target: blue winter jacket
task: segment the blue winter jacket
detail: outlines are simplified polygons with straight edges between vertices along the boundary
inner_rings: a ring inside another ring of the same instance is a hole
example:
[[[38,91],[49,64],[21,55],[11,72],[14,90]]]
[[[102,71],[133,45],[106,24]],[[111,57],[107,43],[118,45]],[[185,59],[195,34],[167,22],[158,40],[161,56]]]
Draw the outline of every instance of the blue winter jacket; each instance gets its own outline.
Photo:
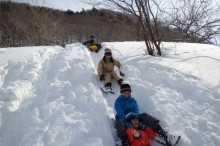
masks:
[[[123,119],[125,119],[125,117],[128,113],[132,112],[136,114],[139,114],[139,108],[137,103],[135,99],[132,97],[131,96],[127,98],[121,95],[116,99],[114,106],[114,107],[116,111],[116,120]]]

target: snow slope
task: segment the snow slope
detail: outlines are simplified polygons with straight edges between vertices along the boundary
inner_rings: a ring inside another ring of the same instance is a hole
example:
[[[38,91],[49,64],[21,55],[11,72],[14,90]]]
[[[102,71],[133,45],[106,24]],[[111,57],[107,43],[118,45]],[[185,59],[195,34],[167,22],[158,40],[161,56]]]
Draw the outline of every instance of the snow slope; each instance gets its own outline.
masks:
[[[98,62],[103,56],[104,49],[100,50],[99,54],[90,52],[80,43],[68,45],[64,48],[57,46],[27,47],[15,48],[0,48],[0,146],[7,146],[80,146],[113,146],[115,137],[114,122],[114,111],[113,106],[115,100],[119,94],[119,87],[115,81],[112,82],[116,95],[104,95],[99,89],[99,81],[96,75],[96,71]],[[124,66],[123,71],[126,75],[125,79],[127,83],[130,83],[132,88],[132,94],[137,100],[139,104],[141,112],[147,112],[160,119],[161,125],[171,133],[181,135],[182,139],[179,146],[220,146],[220,70],[220,48],[211,45],[182,43],[163,43],[163,57],[152,57],[146,54],[146,49],[143,42],[114,42],[112,43],[103,43],[104,47],[108,47],[112,49],[113,57],[121,61]],[[160,145],[152,141],[152,146],[158,146]]]

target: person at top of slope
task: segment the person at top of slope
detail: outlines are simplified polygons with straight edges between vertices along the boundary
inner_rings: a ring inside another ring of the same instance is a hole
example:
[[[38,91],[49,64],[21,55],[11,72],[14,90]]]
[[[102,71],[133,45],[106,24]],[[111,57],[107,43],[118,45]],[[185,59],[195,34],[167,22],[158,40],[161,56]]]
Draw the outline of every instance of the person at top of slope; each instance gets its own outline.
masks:
[[[137,114],[137,118],[140,122],[144,124],[148,127],[152,129],[154,132],[158,134],[158,136],[162,138],[165,142],[167,146],[172,146],[171,137],[168,137],[167,132],[166,133],[160,125],[158,119],[146,113],[141,113],[140,115],[139,108],[139,107],[136,100],[131,95],[131,88],[129,84],[121,84],[120,92],[121,94],[116,100],[114,104],[114,106],[116,113],[116,117],[115,115],[116,120],[115,127],[116,127],[117,135],[122,141],[123,146],[129,146],[129,142],[126,135],[126,123],[125,118],[126,120],[126,115],[132,112],[132,113]]]
[[[134,113],[130,112],[132,113],[128,113],[125,117],[127,129],[126,130],[126,135],[128,139],[130,146],[150,146],[150,144],[149,139],[154,138],[156,136],[156,132],[152,130],[153,129],[148,126],[147,126],[138,120],[138,115]]]
[[[114,70],[114,66],[116,66],[120,69],[122,67],[121,63],[117,60],[113,59],[111,49],[107,48],[104,51],[104,57],[99,61],[98,66],[98,76],[100,76],[100,81],[104,81],[104,84],[107,91],[110,90],[112,90],[111,85],[112,87],[112,82],[111,84],[112,78],[116,80],[117,80],[118,83],[120,86],[123,81],[122,77],[120,77],[125,75],[120,71],[120,75],[117,74]]]
[[[90,51],[93,51],[98,52],[101,48],[102,47],[101,44],[100,44],[96,42],[95,41],[95,36],[93,35],[91,35],[89,39],[83,43],[84,45],[88,47]]]

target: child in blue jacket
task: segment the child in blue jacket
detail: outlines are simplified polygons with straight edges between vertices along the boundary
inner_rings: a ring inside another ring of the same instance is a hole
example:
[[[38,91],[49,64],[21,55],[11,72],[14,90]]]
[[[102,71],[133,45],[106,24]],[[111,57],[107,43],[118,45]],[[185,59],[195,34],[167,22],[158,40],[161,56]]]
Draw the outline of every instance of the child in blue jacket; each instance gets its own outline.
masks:
[[[168,145],[169,143],[168,138],[166,133],[161,127],[159,124],[159,120],[156,118],[146,113],[139,114],[139,107],[136,100],[131,96],[131,88],[129,84],[122,84],[120,90],[121,94],[116,100],[114,106],[116,113],[116,117],[115,115],[116,121],[116,125],[117,135],[122,141],[122,145],[125,146],[129,146],[129,144],[126,135],[126,126],[125,117],[127,114],[132,112],[138,115],[138,120],[151,128],[161,137],[165,140]]]

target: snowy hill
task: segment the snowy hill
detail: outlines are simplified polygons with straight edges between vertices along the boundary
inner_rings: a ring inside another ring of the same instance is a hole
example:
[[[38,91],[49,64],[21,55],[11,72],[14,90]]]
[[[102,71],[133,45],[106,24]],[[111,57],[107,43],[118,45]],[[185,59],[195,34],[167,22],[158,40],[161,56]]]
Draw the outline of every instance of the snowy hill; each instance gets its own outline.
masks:
[[[115,100],[119,94],[119,87],[115,81],[113,83],[113,89],[116,95],[106,95],[101,92],[99,88],[99,81],[96,75],[96,71],[98,62],[103,56],[103,48],[98,54],[90,52],[81,43],[67,45],[65,48],[54,46],[30,47],[12,48],[0,48],[0,146],[98,146],[114,146],[115,133],[114,126],[114,112],[113,105]],[[132,94],[138,102],[141,112],[147,112],[160,119],[162,126],[171,133],[177,134],[182,136],[179,146],[220,146],[220,51],[219,47],[208,45],[184,43],[163,43],[163,57],[153,57],[146,55],[144,42],[115,42],[113,43],[103,43],[104,47],[108,47],[112,49],[114,58],[120,60],[124,66],[123,70],[126,82],[131,84],[132,90]],[[152,146],[158,146],[160,145],[152,141]]]

